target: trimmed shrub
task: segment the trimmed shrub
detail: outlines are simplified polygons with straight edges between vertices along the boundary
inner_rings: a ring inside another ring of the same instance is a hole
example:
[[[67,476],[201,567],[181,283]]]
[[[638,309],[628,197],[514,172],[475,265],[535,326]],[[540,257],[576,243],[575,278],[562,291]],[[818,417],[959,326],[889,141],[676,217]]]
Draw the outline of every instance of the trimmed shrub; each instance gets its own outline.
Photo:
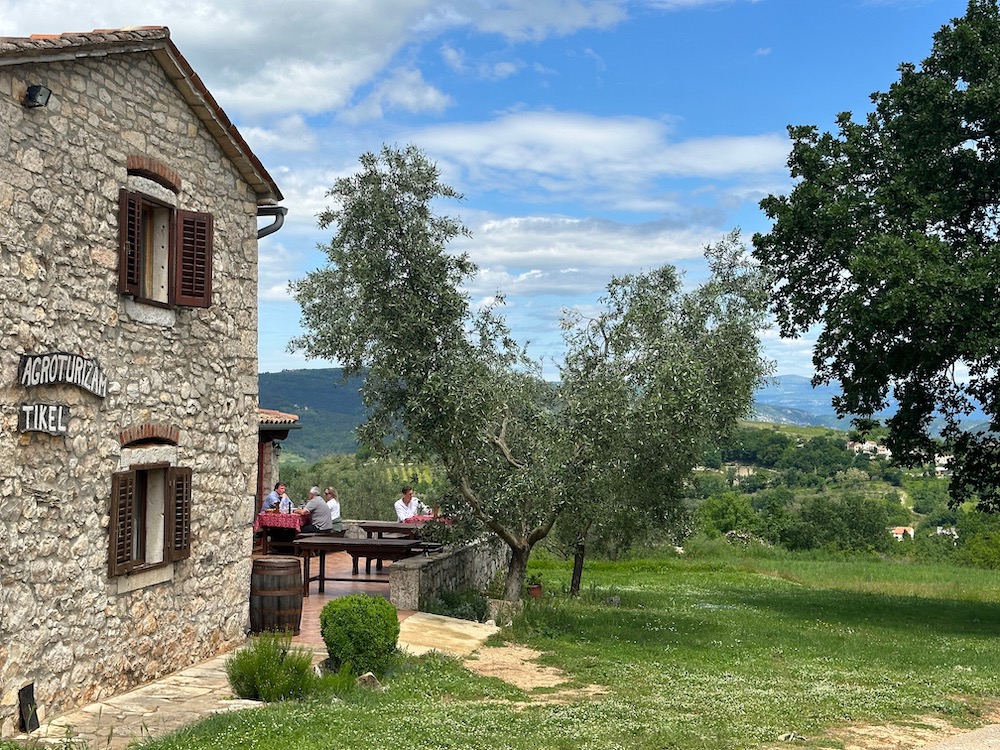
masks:
[[[384,674],[396,653],[400,628],[396,611],[388,601],[381,597],[362,594],[352,594],[328,602],[320,612],[321,633],[329,656],[329,667],[336,671],[347,668],[351,674],[358,675],[370,671],[378,675]]]
[[[233,653],[226,659],[225,668],[229,682],[235,694],[244,699],[272,702],[284,700],[301,699],[313,689],[316,679],[312,664],[312,652],[302,648],[291,648],[291,634],[267,632],[252,638],[247,646]]]

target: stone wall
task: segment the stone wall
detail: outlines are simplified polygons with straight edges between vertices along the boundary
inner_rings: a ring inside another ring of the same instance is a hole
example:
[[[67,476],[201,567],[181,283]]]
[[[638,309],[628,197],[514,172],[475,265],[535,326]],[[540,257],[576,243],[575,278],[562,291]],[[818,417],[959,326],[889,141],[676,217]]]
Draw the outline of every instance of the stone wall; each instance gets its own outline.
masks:
[[[389,569],[390,601],[398,610],[419,610],[422,603],[444,591],[460,591],[470,589],[483,590],[490,583],[497,570],[507,565],[510,554],[509,549],[494,539],[485,539],[459,548],[451,548],[435,553],[394,562]]]
[[[510,552],[506,546],[492,538],[487,538],[462,547],[446,549],[440,552],[393,562],[389,569],[390,602],[399,610],[418,611],[422,603],[444,591],[460,591],[468,589],[485,589],[500,568],[505,568],[509,562]],[[368,535],[359,525],[362,521],[344,518],[345,538],[363,538]]]
[[[14,733],[19,688],[33,684],[40,719],[119,692],[227,650],[242,641],[247,619],[257,440],[256,278],[257,272],[256,197],[149,53],[130,53],[0,68],[0,318],[0,535],[0,738]],[[208,309],[170,308],[136,304],[118,293],[118,191],[134,180],[127,175],[128,158],[150,157],[175,172],[181,183],[177,205],[214,215],[213,299]],[[172,460],[192,469],[191,558],[131,576],[108,576],[110,476],[122,466],[121,431],[142,424],[163,424],[177,431]],[[95,359],[108,378],[106,398],[67,384],[22,388],[17,381],[20,356],[48,352],[69,352]],[[71,414],[66,435],[19,431],[20,405],[36,401],[65,405]],[[26,85],[43,81],[54,93],[47,107],[28,110],[19,104]]]

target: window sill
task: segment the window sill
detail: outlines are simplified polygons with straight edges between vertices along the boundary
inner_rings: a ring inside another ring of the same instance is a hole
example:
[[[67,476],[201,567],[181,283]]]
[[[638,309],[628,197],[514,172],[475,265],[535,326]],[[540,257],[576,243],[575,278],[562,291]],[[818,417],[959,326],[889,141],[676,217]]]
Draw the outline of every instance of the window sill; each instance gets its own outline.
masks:
[[[129,297],[123,297],[125,311],[129,318],[138,322],[157,325],[164,327],[173,327],[176,323],[176,313],[175,309],[137,301]]]
[[[111,588],[115,594],[119,595],[151,586],[171,581],[174,575],[174,566],[172,562],[152,568],[135,571],[128,575],[118,576],[111,580]]]

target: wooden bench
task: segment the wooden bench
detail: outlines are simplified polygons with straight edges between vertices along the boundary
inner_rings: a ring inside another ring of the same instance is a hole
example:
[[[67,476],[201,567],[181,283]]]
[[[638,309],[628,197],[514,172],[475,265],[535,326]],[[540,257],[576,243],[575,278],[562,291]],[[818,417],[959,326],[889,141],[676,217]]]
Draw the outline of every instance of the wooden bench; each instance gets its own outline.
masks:
[[[380,538],[364,539],[343,538],[322,534],[304,535],[294,541],[293,545],[303,559],[303,576],[304,596],[309,596],[309,584],[314,580],[318,581],[318,592],[325,592],[325,580],[356,580],[355,578],[347,579],[326,576],[326,557],[327,553],[346,552],[352,557],[352,576],[359,575],[359,558],[366,557],[366,574],[371,574],[371,563],[373,559],[378,561],[379,567],[383,560],[395,561],[419,554],[420,542],[413,539]],[[311,575],[311,559],[318,556],[319,564],[318,576]]]

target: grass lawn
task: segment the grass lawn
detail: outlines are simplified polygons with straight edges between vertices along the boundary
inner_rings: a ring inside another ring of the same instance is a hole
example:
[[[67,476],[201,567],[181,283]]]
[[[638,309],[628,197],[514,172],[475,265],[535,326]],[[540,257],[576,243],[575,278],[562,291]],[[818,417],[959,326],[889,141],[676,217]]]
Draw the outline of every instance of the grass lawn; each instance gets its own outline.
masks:
[[[566,672],[569,687],[601,686],[604,693],[565,702],[550,701],[553,687],[524,691],[498,679],[477,676],[449,657],[406,658],[387,679],[384,693],[358,690],[214,717],[182,733],[143,745],[148,750],[290,750],[341,748],[404,750],[431,748],[693,750],[790,746],[779,739],[791,731],[803,738],[795,747],[836,748],[839,728],[854,724],[918,723],[934,716],[960,727],[982,723],[983,712],[1000,704],[1000,575],[993,571],[872,561],[824,561],[781,555],[772,558],[658,559],[587,565],[582,596],[572,600],[557,592],[569,581],[569,567],[552,562],[540,563],[547,591],[502,638],[543,651],[542,663]]]

